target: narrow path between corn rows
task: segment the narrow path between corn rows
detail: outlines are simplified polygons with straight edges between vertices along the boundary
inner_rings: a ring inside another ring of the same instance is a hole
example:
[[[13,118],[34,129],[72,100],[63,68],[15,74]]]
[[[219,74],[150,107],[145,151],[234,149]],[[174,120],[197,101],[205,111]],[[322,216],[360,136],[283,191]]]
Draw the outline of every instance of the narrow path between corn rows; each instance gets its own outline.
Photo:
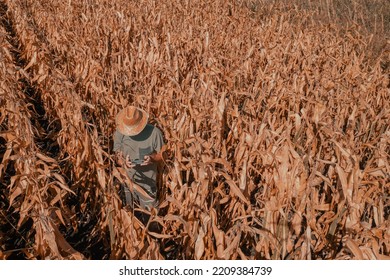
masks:
[[[56,122],[51,122],[46,116],[46,112],[40,96],[40,92],[32,84],[27,74],[23,69],[27,63],[21,56],[21,50],[17,36],[11,19],[8,14],[8,6],[4,1],[0,1],[0,24],[7,33],[7,40],[12,47],[9,51],[12,56],[14,65],[19,69],[21,74],[18,80],[18,87],[25,97],[25,102],[33,106],[28,106],[31,117],[30,121],[33,127],[34,139],[36,146],[41,154],[51,158],[58,158],[60,149],[56,141],[56,134],[61,130]],[[19,218],[19,214],[9,203],[7,199],[7,186],[10,182],[10,177],[16,175],[12,165],[8,165],[6,172],[6,178],[2,184],[0,194],[4,201],[5,207],[2,206],[1,218],[6,222],[2,224],[1,231],[6,235],[2,237],[3,248],[8,255],[8,259],[21,259],[25,258],[23,252],[24,248],[28,247],[31,242],[31,231],[33,224],[31,217],[20,228],[16,228]]]
[[[59,132],[60,130],[59,124],[55,122],[51,122],[46,116],[46,112],[42,102],[39,90],[35,88],[29,79],[28,74],[23,71],[23,68],[28,64],[21,56],[21,50],[17,36],[12,21],[8,15],[8,6],[4,1],[0,1],[0,14],[1,22],[8,34],[8,41],[13,48],[11,51],[15,65],[20,69],[22,78],[19,79],[19,86],[22,92],[25,94],[27,103],[29,103],[33,105],[30,110],[32,116],[31,123],[36,129],[34,131],[36,144],[43,154],[53,158],[57,157],[59,153],[59,146],[57,143],[55,134]]]
[[[40,89],[35,86],[30,79],[28,71],[23,70],[27,65],[29,61],[24,60],[21,54],[23,47],[20,42],[6,1],[0,0],[0,23],[8,33],[7,39],[12,47],[11,53],[16,67],[21,73],[19,81],[19,90],[25,94],[26,102],[30,104],[31,123],[34,128],[34,140],[39,152],[46,156],[60,161],[61,153],[61,148],[56,140],[61,128],[59,121],[50,119],[46,113],[44,102],[42,101]],[[100,259],[108,256],[104,245],[101,240],[95,240],[97,236],[91,241],[90,236],[96,225],[96,219],[80,216],[78,222],[78,228],[75,232],[72,227],[66,228],[61,225],[60,229],[63,233],[65,238],[76,250],[93,259]],[[12,206],[7,213],[8,224],[6,229],[13,230],[12,238],[8,241],[7,248],[16,248],[15,253],[9,258],[25,258],[20,248],[26,245],[28,239],[26,236],[32,228],[32,220],[30,219],[21,229],[17,230],[13,226],[17,224],[19,217],[19,213],[13,213]],[[78,208],[79,201],[77,197],[71,196],[67,202]],[[64,171],[58,170],[66,180],[70,180],[70,174],[64,174]],[[33,18],[29,18],[28,21],[37,29]],[[47,43],[46,37],[45,39],[41,32],[38,37]],[[55,52],[52,49],[50,55],[55,56]],[[65,161],[58,163],[65,166]],[[89,252],[86,255],[85,249]],[[6,233],[7,231],[2,229]]]

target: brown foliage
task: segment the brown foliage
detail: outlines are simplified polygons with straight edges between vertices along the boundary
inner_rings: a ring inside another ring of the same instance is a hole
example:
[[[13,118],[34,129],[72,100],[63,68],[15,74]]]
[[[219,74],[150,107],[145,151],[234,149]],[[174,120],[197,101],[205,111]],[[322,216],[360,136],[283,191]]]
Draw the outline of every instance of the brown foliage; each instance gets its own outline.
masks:
[[[66,241],[66,229],[80,230],[80,214],[91,215],[97,219],[91,235],[106,240],[113,259],[313,259],[384,259],[390,256],[389,205],[389,174],[390,110],[389,75],[379,62],[389,58],[385,52],[377,61],[369,61],[364,37],[352,27],[341,34],[335,25],[318,25],[307,11],[275,5],[264,6],[255,13],[237,1],[80,1],[17,1],[6,1],[21,49],[21,56],[26,62],[23,69],[15,70],[6,40],[1,41],[1,55],[8,58],[0,68],[1,96],[0,134],[8,148],[1,150],[0,178],[4,178],[7,166],[13,165],[14,173],[2,187],[8,203],[20,216],[18,228],[25,218],[33,219],[34,245],[25,252],[27,258],[85,258]],[[164,132],[167,143],[166,160],[161,183],[161,212],[152,211],[152,220],[163,227],[160,233],[152,232],[121,206],[117,191],[119,182],[127,180],[111,163],[111,140],[116,112],[128,104],[134,104],[150,111],[152,119]],[[16,86],[19,75],[24,75],[38,92],[48,119],[58,124],[59,130],[51,136],[61,151],[53,157],[35,144],[36,132],[26,98]],[[78,208],[70,203],[70,198],[77,199]],[[4,258],[5,248],[0,247],[0,257]],[[9,210],[1,208],[2,214]]]

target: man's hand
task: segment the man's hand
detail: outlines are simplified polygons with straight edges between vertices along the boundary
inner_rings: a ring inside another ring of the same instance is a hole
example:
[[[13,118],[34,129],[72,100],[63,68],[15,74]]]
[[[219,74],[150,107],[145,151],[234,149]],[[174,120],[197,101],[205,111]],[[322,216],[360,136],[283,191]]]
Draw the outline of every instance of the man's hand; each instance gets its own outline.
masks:
[[[142,165],[148,165],[159,162],[162,160],[162,155],[159,153],[155,153],[148,155],[144,156],[144,161]]]
[[[126,157],[125,163],[125,167],[129,169],[134,167],[136,165],[132,164],[132,163],[130,159],[130,157],[128,154]]]
[[[153,163],[152,155],[148,155],[144,156],[144,162],[140,165],[144,166],[149,165]]]
[[[120,167],[131,168],[135,166],[131,161],[129,155],[125,156],[127,157],[125,159],[122,151],[117,151],[115,155],[115,158],[116,162]]]
[[[115,160],[117,165],[122,167],[124,163],[124,161],[123,152],[121,151],[117,151],[115,154]]]

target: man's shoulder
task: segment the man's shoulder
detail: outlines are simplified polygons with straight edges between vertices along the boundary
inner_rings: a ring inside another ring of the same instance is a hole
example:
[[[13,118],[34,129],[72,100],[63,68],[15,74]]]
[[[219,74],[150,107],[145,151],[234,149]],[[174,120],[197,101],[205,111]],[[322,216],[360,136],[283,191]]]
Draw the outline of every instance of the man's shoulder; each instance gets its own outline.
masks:
[[[116,129],[114,133],[114,137],[123,137],[124,136],[120,131]]]
[[[149,129],[151,130],[153,134],[162,134],[162,131],[156,126],[151,124],[147,124],[148,129]]]

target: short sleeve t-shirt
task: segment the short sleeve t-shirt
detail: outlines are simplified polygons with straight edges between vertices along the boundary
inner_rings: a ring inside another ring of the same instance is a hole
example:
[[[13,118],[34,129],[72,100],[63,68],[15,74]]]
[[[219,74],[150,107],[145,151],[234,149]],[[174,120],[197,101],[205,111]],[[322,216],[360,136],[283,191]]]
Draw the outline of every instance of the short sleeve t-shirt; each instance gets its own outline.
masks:
[[[164,144],[162,132],[156,127],[148,123],[145,128],[137,136],[127,136],[122,134],[117,130],[114,135],[114,144],[113,151],[122,151],[125,158],[128,154],[131,161],[139,160],[143,160],[145,155],[148,155],[160,151]],[[156,197],[156,186],[157,168],[157,164],[155,163],[145,166],[136,166],[128,170],[127,173],[131,180],[142,187],[148,194],[154,198]]]

